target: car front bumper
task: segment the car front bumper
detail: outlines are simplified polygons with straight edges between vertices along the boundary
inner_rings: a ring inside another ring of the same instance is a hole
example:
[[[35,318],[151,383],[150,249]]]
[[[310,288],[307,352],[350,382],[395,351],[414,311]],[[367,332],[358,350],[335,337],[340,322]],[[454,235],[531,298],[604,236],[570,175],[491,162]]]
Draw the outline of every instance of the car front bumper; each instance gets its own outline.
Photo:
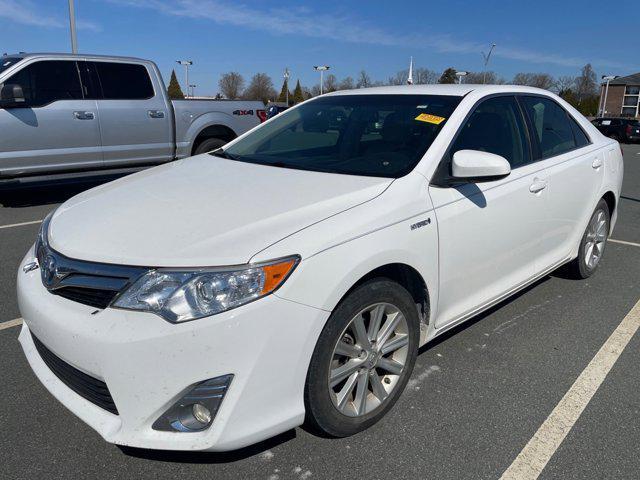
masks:
[[[265,439],[302,424],[304,417],[303,391],[309,362],[318,337],[330,312],[286,300],[273,295],[227,312],[182,324],[171,324],[153,314],[108,308],[100,311],[49,293],[42,284],[39,270],[23,273],[22,266],[34,259],[30,250],[18,271],[18,300],[24,323],[19,338],[26,356],[34,372],[49,391],[70,410],[97,431],[108,442],[135,447],[156,449],[225,451],[239,448]],[[200,432],[169,432],[153,430],[151,425],[195,383],[231,373],[235,376],[210,428]],[[43,360],[35,346],[32,335],[36,336],[51,352],[71,366],[106,383],[119,414],[112,414],[79,395],[59,379]]]

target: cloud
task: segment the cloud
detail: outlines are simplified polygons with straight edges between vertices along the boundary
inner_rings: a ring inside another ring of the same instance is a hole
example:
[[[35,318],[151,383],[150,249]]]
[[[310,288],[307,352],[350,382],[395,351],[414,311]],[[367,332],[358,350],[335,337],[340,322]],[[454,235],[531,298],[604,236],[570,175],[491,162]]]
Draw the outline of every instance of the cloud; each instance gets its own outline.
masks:
[[[209,21],[223,25],[232,25],[270,33],[274,35],[295,35],[370,45],[427,48],[443,53],[473,54],[478,55],[487,48],[487,44],[463,40],[444,34],[430,34],[429,36],[400,34],[379,28],[343,14],[324,14],[304,8],[275,8],[259,9],[238,3],[219,0],[107,0],[112,3],[155,10],[166,15]],[[509,46],[499,45],[494,52],[494,56],[526,63],[555,65],[565,67],[580,67],[589,62],[601,66],[624,68],[623,64],[601,59],[588,59],[552,53],[544,53]]]
[[[68,20],[53,16],[44,14],[32,3],[28,1],[4,0],[0,0],[0,18],[5,18],[15,23],[30,26],[50,28],[68,28]],[[78,29],[86,30],[96,32],[101,30],[100,26],[90,21],[78,20],[77,25]]]

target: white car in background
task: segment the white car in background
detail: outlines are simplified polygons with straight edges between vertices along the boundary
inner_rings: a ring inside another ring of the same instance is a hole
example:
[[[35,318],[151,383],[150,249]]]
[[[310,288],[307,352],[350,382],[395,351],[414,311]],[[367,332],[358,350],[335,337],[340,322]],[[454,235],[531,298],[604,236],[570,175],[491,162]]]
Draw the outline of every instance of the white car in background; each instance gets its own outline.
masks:
[[[19,338],[32,369],[52,394],[111,443],[156,449],[221,451],[247,446],[307,422],[332,437],[352,435],[379,421],[395,403],[411,375],[419,346],[502,300],[562,265],[575,277],[588,278],[597,268],[616,217],[624,165],[618,143],[605,137],[572,107],[552,93],[524,86],[440,85],[387,87],[333,93],[308,101],[283,113],[217,151],[163,165],[84,192],[61,205],[43,224],[36,243],[23,260],[18,275],[18,296],[24,324]]]

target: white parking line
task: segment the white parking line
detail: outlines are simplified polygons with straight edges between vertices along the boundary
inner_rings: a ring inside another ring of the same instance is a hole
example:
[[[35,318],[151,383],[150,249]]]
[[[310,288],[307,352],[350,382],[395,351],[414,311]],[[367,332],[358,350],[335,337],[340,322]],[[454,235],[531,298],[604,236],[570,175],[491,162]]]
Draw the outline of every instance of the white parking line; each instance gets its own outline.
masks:
[[[23,321],[23,319],[22,318],[18,318],[16,319],[0,323],[0,330],[2,330],[22,325]]]
[[[640,247],[640,243],[637,243],[620,240],[612,239],[607,240],[614,243],[615,243],[627,245],[631,246]]]
[[[501,477],[501,480],[536,480],[572,428],[598,389],[624,349],[640,326],[640,301],[638,301],[607,340],[524,448]]]
[[[0,229],[4,229],[29,225],[38,224],[42,222],[42,220],[34,220],[36,221],[32,221],[19,223],[4,225],[0,225]]]

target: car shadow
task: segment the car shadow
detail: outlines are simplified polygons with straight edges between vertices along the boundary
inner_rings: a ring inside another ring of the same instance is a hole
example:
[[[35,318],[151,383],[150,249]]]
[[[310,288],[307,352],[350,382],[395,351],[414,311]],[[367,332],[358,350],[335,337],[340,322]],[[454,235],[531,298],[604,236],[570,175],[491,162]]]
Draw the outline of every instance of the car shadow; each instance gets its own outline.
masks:
[[[27,185],[13,185],[11,184],[0,186],[0,205],[5,208],[20,208],[62,203],[72,197],[84,191],[111,181],[124,176],[123,174],[112,174],[88,179],[58,180],[54,183],[52,181],[31,183]]]
[[[288,431],[266,440],[244,448],[227,452],[174,451],[152,450],[123,446],[117,446],[125,455],[146,460],[150,460],[159,462],[178,463],[207,464],[214,464],[231,463],[246,459],[260,454],[296,438],[296,433],[294,429]]]

